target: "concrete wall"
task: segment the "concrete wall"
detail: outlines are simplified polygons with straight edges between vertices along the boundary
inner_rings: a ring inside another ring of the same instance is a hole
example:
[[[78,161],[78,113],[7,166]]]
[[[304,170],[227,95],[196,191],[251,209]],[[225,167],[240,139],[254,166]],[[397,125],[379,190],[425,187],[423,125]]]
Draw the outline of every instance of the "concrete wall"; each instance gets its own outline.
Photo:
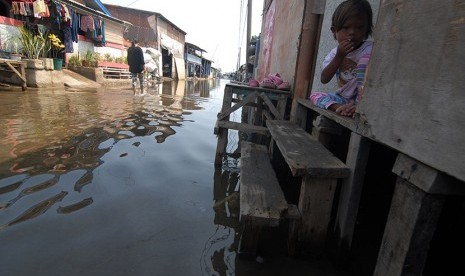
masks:
[[[103,69],[99,68],[94,68],[78,66],[77,67],[73,66],[68,66],[68,69],[81,75],[89,79],[99,83],[104,83]]]

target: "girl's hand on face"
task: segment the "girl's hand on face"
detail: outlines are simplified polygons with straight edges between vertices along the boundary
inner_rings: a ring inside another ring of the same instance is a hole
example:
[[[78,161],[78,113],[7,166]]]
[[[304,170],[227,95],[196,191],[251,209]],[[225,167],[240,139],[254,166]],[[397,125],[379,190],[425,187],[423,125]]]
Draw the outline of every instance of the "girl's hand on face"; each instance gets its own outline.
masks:
[[[342,57],[344,57],[352,51],[354,50],[354,43],[349,39],[348,39],[340,42],[338,46],[336,55],[338,55]]]

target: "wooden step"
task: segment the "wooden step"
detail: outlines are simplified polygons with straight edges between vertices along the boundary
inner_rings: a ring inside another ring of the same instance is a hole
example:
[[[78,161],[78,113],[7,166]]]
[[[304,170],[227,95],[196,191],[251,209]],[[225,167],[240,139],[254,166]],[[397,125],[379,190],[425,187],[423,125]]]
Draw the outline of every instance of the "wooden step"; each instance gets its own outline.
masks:
[[[240,220],[243,228],[239,246],[239,254],[256,254],[261,231],[263,227],[277,227],[288,209],[288,205],[271,164],[269,159],[267,147],[260,145],[248,142],[241,142],[240,200]]]
[[[278,227],[282,215],[288,206],[283,193],[269,159],[267,148],[262,145],[255,144],[248,142],[241,142],[241,156],[240,193],[240,208],[241,220],[250,220],[254,225]]]
[[[293,175],[302,177],[302,181],[299,198],[298,208],[302,218],[298,228],[298,246],[306,251],[310,251],[316,254],[321,254],[324,250],[327,235],[327,231],[331,216],[333,205],[334,194],[337,187],[338,179],[349,176],[350,170],[343,162],[336,157],[318,141],[301,127],[289,121],[277,120],[267,120],[266,124],[274,141],[289,167]]]
[[[348,176],[350,172],[349,168],[340,160],[302,128],[289,121],[283,120],[267,120],[266,124],[271,135],[283,156],[291,171],[294,176],[300,176],[307,175],[312,177],[333,178],[343,178]]]

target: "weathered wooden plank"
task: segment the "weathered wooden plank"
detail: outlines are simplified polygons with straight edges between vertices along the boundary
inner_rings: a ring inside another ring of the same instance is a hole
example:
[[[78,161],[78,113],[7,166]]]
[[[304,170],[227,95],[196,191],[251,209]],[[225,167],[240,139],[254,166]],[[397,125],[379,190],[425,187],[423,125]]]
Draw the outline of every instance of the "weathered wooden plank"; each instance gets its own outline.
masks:
[[[406,155],[399,153],[395,164],[392,170],[395,173],[400,177],[406,180],[426,192],[432,194],[455,195],[465,195],[465,185],[458,180],[436,170]]]
[[[357,109],[370,126],[372,135],[376,140],[429,166],[459,179],[465,186],[465,145],[465,126],[463,118],[465,117],[465,72],[464,68],[465,54],[465,11],[462,1],[448,1],[426,0],[419,6],[417,1],[404,1],[386,0],[381,2],[375,34],[388,34],[376,38],[368,70],[367,78],[362,99]],[[432,40],[430,34],[435,34]],[[421,28],[426,31],[418,32]]]
[[[334,194],[337,184],[337,178],[314,178],[307,175],[303,177],[298,207],[302,215],[302,223],[299,232],[300,241],[304,244],[306,248],[315,253],[322,253],[326,239],[329,222],[330,220]]]
[[[217,147],[215,157],[215,165],[220,165],[222,162],[223,157],[226,152],[226,148],[228,141],[228,128],[222,128],[216,127],[215,132],[218,136]],[[223,99],[223,103],[222,107],[221,112],[223,112],[228,109],[231,105],[232,101],[232,88],[227,86],[225,88]],[[230,116],[228,116],[224,118],[227,122],[228,121]]]
[[[266,95],[265,93],[262,93],[258,95],[263,99],[263,101],[267,106],[270,111],[274,116],[277,119],[281,119],[282,117],[282,116],[275,107],[271,101]]]
[[[263,92],[268,95],[268,97],[272,100],[277,100],[282,94],[286,97],[290,96],[290,91],[288,91],[273,89],[258,87],[253,87],[246,85],[240,85],[231,83],[227,83],[229,84],[226,84],[225,88],[229,88],[232,89],[234,94],[241,95],[248,95],[249,93],[258,92],[260,93]]]
[[[288,220],[289,218],[288,240],[287,239],[288,252],[290,256],[294,256],[296,254],[297,248],[298,236],[298,231],[300,227],[302,217],[300,211],[299,211],[297,206],[292,204],[289,204],[287,212],[286,211],[285,216]]]
[[[25,76],[20,73],[11,63],[12,62],[5,62],[6,65],[24,82],[26,82]]]
[[[278,226],[284,211],[287,210],[288,206],[274,171],[269,160],[267,149],[265,146],[242,141],[241,146],[241,157],[240,194],[240,207],[241,221],[249,221],[255,225],[266,226]]]
[[[350,168],[351,174],[343,180],[339,199],[337,215],[334,228],[335,244],[338,246],[335,249],[334,255],[339,263],[345,263],[348,259],[352,243],[355,226],[362,192],[366,167],[371,146],[372,141],[353,132],[352,131],[346,160],[346,165]]]
[[[329,110],[324,109],[317,107],[310,102],[310,100],[304,99],[297,99],[298,104],[326,117],[327,117],[333,121],[345,127],[354,132],[359,132],[360,126],[356,125],[358,124],[353,117],[341,116],[334,112]]]
[[[242,255],[246,254],[255,255],[257,251],[260,235],[262,228],[262,226],[258,226],[253,223],[253,221],[251,221],[247,220],[243,222],[242,233],[240,238],[239,247],[238,253]]]
[[[445,196],[441,195],[430,195],[399,177],[396,186],[378,257],[375,270],[373,275],[377,276],[392,275],[422,275],[427,256],[430,242],[433,236],[444,204]]]
[[[267,128],[266,127],[256,126],[244,123],[233,122],[227,121],[217,121],[217,128],[223,128],[232,129],[249,133],[256,133],[261,134],[269,137],[269,133]]]
[[[217,120],[221,120],[228,116],[235,111],[247,104],[254,101],[258,95],[258,93],[256,92],[254,92],[250,94],[245,98],[238,103],[224,111],[218,114],[217,119]]]
[[[309,175],[314,177],[318,177],[329,178],[327,177],[342,178],[348,176],[350,172],[348,167],[308,133],[298,126],[289,121],[279,120],[267,120],[266,123],[272,137],[282,154],[291,171],[294,176]]]

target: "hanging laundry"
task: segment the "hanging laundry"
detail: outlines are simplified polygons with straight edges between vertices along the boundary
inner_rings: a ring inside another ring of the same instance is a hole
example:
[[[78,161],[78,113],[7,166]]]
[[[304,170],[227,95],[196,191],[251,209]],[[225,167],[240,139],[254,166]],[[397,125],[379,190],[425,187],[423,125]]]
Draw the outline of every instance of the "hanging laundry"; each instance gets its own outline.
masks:
[[[74,9],[69,9],[71,14],[71,29],[72,41],[77,42],[78,42],[78,34],[80,22],[80,18],[79,16]]]
[[[65,26],[62,31],[63,37],[63,42],[65,46],[65,50],[63,50],[67,53],[73,53],[74,51],[73,46],[72,31],[70,26]]]
[[[94,41],[98,43],[100,47],[101,46],[104,46],[106,43],[105,38],[104,21],[98,17],[94,17],[95,28],[94,35]]]
[[[80,29],[85,32],[89,31],[93,32],[95,29],[94,20],[93,16],[87,15],[82,15],[80,21]]]
[[[25,3],[23,2],[18,3],[20,4],[20,15],[27,16],[26,8],[25,7]]]
[[[46,6],[44,0],[36,0],[33,4],[33,12],[35,15],[42,16],[42,14],[46,13]]]
[[[59,27],[61,20],[62,22],[62,8],[61,4],[55,1],[54,2],[56,9],[56,15],[55,22]]]
[[[63,7],[62,6],[63,14],[62,12],[65,23],[66,22],[67,22],[71,21],[72,17],[71,19],[71,15],[67,7],[68,6],[62,5]]]
[[[15,15],[19,15],[20,13],[20,11],[19,2],[12,2],[12,13]]]
[[[33,13],[33,8],[31,4],[32,3],[24,3],[25,5],[26,14],[27,16],[31,16],[35,15]]]

